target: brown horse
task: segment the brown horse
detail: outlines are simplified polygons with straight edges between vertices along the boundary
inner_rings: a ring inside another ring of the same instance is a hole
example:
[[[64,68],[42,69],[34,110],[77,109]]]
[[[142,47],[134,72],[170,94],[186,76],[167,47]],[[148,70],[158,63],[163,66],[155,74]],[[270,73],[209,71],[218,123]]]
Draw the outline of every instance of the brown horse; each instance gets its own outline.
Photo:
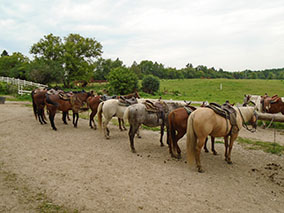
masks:
[[[174,157],[180,159],[181,157],[181,151],[177,143],[181,138],[185,135],[187,127],[187,121],[189,116],[191,112],[192,112],[197,109],[196,108],[192,106],[186,106],[188,107],[184,107],[178,108],[170,112],[168,116],[168,123],[167,130],[168,134],[167,135],[169,139],[167,141],[169,142],[168,147],[169,145],[169,151],[172,157]],[[217,154],[214,147],[215,138],[211,136],[211,149],[214,155],[218,155]],[[209,152],[207,148],[207,142],[208,138],[207,137],[205,143],[204,148],[205,152]]]
[[[240,129],[244,126],[249,130],[245,124],[246,121],[252,124],[254,128],[256,128],[257,116],[255,113],[254,107],[234,107],[236,114],[236,128],[233,128],[228,120],[215,113],[212,109],[205,107],[201,107],[196,110],[192,112],[188,119],[187,130],[187,154],[189,163],[193,163],[194,158],[199,172],[203,172],[200,160],[200,153],[203,146],[208,135],[215,137],[224,137],[225,143],[225,160],[230,164],[232,163],[231,158],[231,153],[234,142],[238,135]],[[230,136],[230,144],[227,142]]]
[[[92,96],[88,97],[87,102],[88,105],[92,112],[91,112],[89,120],[89,124],[90,128],[98,129],[97,128],[97,126],[94,120],[95,115],[97,114],[97,110],[99,105],[102,101],[101,96],[99,95],[97,96]],[[94,128],[92,124],[92,122],[94,124]]]
[[[46,124],[44,110],[45,104],[45,100],[46,94],[48,90],[46,89],[40,89],[36,88],[38,89],[34,89],[31,94],[33,106],[33,111],[36,119],[38,119],[41,124]]]
[[[88,97],[93,95],[93,92],[87,92],[83,91],[81,92],[73,93],[73,95],[68,99],[62,99],[59,94],[46,94],[46,98],[45,102],[49,113],[49,119],[53,130],[57,130],[54,123],[54,118],[57,110],[63,111],[63,115],[62,119],[65,125],[66,124],[67,124],[66,120],[66,116],[67,116],[69,110],[73,110],[73,123],[74,127],[78,127],[77,126],[79,115],[78,113],[80,108],[85,103]]]
[[[270,97],[266,94],[263,96],[261,96],[261,100],[260,100],[262,107],[262,111],[267,113],[271,113],[273,114],[281,112],[284,116],[284,103],[281,98],[277,95]]]

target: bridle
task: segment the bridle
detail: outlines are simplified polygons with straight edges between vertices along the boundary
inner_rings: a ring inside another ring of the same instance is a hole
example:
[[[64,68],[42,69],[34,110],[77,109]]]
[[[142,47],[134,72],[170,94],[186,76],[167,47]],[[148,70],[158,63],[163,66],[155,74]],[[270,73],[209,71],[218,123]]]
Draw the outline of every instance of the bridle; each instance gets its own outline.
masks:
[[[256,127],[254,128],[249,128],[246,124],[244,120],[244,118],[238,106],[237,108],[241,116],[242,120],[242,126],[249,131],[253,133],[254,132],[256,131]],[[257,115],[256,111],[254,111],[254,116],[256,117],[256,121],[254,122],[257,122],[258,118],[258,113]]]

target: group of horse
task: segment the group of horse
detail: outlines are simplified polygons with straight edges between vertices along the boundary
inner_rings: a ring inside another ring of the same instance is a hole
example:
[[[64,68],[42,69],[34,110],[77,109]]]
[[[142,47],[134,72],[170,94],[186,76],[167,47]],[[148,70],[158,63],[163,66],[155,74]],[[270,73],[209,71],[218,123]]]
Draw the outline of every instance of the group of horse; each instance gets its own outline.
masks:
[[[160,146],[164,146],[163,142],[164,126],[166,126],[167,132],[167,142],[171,156],[177,158],[181,158],[181,151],[177,143],[185,134],[187,135],[186,142],[188,161],[191,163],[195,162],[199,172],[203,172],[200,160],[200,154],[203,147],[207,153],[206,143],[209,135],[211,136],[212,146],[212,153],[217,154],[214,148],[214,141],[215,137],[224,137],[225,147],[225,159],[228,163],[232,163],[231,158],[231,153],[233,144],[237,137],[240,129],[244,126],[248,129],[246,123],[249,122],[256,129],[257,116],[254,106],[233,106],[227,103],[221,106],[215,104],[203,105],[200,107],[193,107],[190,103],[170,102],[161,100],[153,101],[141,99],[137,92],[124,96],[105,97],[107,96],[96,95],[92,92],[81,91],[81,92],[66,93],[62,91],[53,91],[36,89],[32,92],[33,108],[35,116],[41,124],[46,124],[44,110],[46,106],[52,130],[57,130],[54,123],[54,116],[58,110],[63,112],[62,121],[67,124],[66,118],[69,110],[73,110],[73,125],[77,128],[78,118],[78,113],[82,106],[86,103],[91,112],[89,120],[89,127],[96,129],[97,127],[94,118],[97,113],[99,129],[103,130],[106,139],[110,139],[110,132],[108,126],[109,121],[114,117],[118,117],[120,130],[126,130],[123,122],[127,120],[129,124],[129,129],[128,133],[131,151],[135,154],[134,139],[136,134],[140,138],[139,128],[142,124],[151,127],[161,126]]]

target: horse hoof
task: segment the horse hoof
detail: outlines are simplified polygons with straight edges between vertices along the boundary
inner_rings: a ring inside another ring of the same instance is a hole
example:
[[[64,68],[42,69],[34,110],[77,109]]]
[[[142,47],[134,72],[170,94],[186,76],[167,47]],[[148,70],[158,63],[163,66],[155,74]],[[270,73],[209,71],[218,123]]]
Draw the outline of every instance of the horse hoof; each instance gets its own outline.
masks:
[[[217,155],[219,154],[215,151],[214,150],[213,155]]]
[[[204,151],[207,153],[210,151],[206,150]]]
[[[108,141],[110,138],[109,136],[105,136],[105,137]]]
[[[200,173],[204,173],[205,172],[202,168],[198,168],[198,172]]]
[[[54,131],[57,131],[57,128],[53,128]]]
[[[164,145],[162,142],[160,146],[163,147]]]
[[[130,150],[133,152],[131,153],[136,153],[136,150],[134,149]]]
[[[228,164],[232,164],[232,161],[227,161]]]
[[[139,135],[137,135],[138,138],[143,138]]]

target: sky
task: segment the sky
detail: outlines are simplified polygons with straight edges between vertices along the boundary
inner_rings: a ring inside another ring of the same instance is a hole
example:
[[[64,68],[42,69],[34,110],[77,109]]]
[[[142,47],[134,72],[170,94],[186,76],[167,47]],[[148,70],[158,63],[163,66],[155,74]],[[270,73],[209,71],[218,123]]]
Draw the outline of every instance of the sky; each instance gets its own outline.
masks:
[[[184,68],[189,62],[195,67],[200,65],[228,71],[259,70],[284,67],[284,0],[239,0],[235,1],[223,0],[82,0],[78,1],[72,0],[0,0],[0,52],[6,50],[10,54],[14,52],[20,52],[32,59],[32,55],[29,53],[31,46],[50,33],[63,39],[71,33],[77,33],[84,37],[93,38],[103,45],[103,58],[119,59],[123,61],[125,65],[130,66],[135,60],[138,64],[143,60],[157,61],[167,67]]]

